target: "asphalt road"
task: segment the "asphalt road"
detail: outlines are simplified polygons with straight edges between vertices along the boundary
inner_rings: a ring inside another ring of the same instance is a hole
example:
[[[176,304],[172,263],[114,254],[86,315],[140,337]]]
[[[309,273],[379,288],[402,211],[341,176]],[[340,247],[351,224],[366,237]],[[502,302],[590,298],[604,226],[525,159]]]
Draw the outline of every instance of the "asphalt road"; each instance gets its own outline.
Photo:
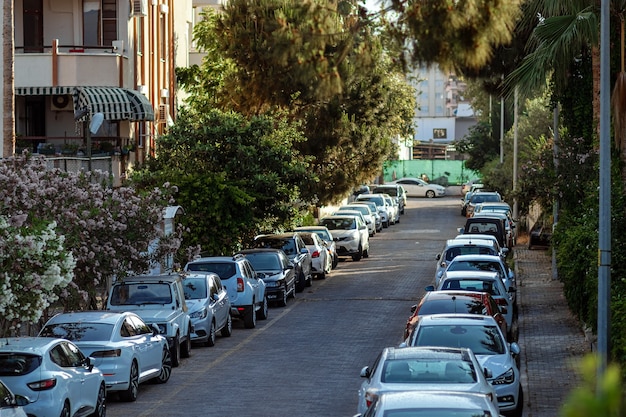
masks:
[[[230,338],[218,337],[215,347],[194,347],[191,358],[183,359],[181,367],[174,368],[169,382],[163,385],[142,384],[137,402],[125,403],[112,396],[108,402],[108,417],[292,416],[354,416],[357,406],[357,390],[361,383],[360,368],[371,364],[382,349],[400,343],[405,322],[411,307],[424,293],[423,288],[434,281],[435,258],[446,240],[457,235],[456,228],[463,226],[458,195],[437,199],[410,198],[401,222],[384,230],[371,239],[370,257],[357,262],[346,259],[324,280],[316,280],[285,307],[271,307],[267,321],[259,321],[256,329],[244,329],[242,323],[235,320],[233,334]]]

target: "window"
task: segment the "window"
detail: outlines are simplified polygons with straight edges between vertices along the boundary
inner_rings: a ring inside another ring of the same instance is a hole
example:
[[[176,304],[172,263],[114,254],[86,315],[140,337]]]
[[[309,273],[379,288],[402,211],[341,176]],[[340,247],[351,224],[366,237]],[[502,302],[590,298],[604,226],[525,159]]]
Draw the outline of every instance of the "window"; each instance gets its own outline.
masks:
[[[24,48],[24,52],[35,52],[39,53],[43,52],[43,9],[42,0],[23,0],[23,28]]]
[[[83,0],[83,43],[87,46],[111,46],[113,41],[117,39],[117,5],[116,0]]]

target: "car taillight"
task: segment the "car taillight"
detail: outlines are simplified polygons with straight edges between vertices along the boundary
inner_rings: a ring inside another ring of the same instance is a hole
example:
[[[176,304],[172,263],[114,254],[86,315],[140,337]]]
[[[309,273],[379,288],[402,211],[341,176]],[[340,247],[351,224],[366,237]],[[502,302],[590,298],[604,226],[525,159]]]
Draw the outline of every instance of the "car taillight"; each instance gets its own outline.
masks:
[[[508,306],[508,303],[506,299],[504,298],[498,298],[495,300],[498,305],[503,306]]]
[[[315,250],[312,254],[312,258],[318,258],[320,256],[320,252],[316,250],[316,252]]]
[[[105,358],[120,357],[121,355],[121,349],[114,349],[110,350],[96,351],[89,355],[90,356],[91,356],[95,358]]]
[[[56,379],[54,378],[50,378],[52,379],[48,379],[35,382],[28,383],[27,386],[34,391],[39,391],[48,390],[54,388],[56,385]]]
[[[237,279],[237,292],[244,292],[244,282],[243,278],[239,277]]]

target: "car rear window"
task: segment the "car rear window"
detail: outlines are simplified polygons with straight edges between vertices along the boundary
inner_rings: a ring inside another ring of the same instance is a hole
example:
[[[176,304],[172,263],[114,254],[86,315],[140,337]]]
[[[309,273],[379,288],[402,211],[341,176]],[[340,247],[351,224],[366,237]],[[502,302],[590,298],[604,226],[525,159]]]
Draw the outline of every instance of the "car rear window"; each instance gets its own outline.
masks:
[[[419,316],[423,316],[433,314],[442,314],[451,313],[455,314],[460,313],[466,313],[483,315],[487,315],[487,310],[484,304],[478,299],[471,299],[465,298],[459,299],[458,297],[452,298],[452,297],[448,299],[425,301],[420,307],[418,312]]]
[[[230,278],[236,274],[236,270],[234,262],[198,262],[188,264],[187,269],[188,271],[203,272],[212,272],[218,275],[222,281]]]
[[[75,342],[82,341],[106,341],[110,340],[113,329],[113,325],[104,323],[90,323],[82,322],[80,323],[61,323],[46,325],[41,331],[39,336],[45,337],[64,338]]]
[[[396,187],[377,187],[371,192],[375,193],[388,194],[391,196],[398,196],[397,189]]]
[[[487,247],[471,246],[460,246],[450,248],[446,251],[445,258],[448,262],[452,260],[457,256],[462,255],[478,255],[476,254],[485,255],[497,255],[497,252],[492,248]]]
[[[114,285],[111,291],[111,296],[110,305],[133,305],[156,304],[168,304],[172,303],[172,298],[169,284],[165,283],[125,283]]]
[[[462,384],[464,383],[471,384],[477,382],[477,376],[471,362],[460,360],[444,360],[437,358],[430,359],[421,358],[417,359],[405,359],[389,360],[385,362],[381,378],[381,382],[390,383],[418,383]]]
[[[17,353],[0,353],[0,376],[15,376],[26,375],[32,372],[40,366],[42,360],[41,356],[37,355]]]
[[[278,270],[282,269],[278,256],[273,253],[246,253],[245,255],[252,265],[254,269],[258,271],[267,270]]]
[[[326,226],[329,230],[348,230],[356,228],[356,221],[353,219],[344,218],[340,218],[334,219],[327,218],[321,220],[320,225]]]
[[[452,278],[450,279],[445,279],[442,285],[442,290],[461,290],[470,291],[487,292],[493,296],[501,295],[497,285],[491,280],[465,279],[456,279]]]
[[[459,325],[455,324],[445,325],[423,325],[419,327],[415,337],[414,346],[433,346],[456,347],[463,347],[471,349],[477,355],[486,355],[503,354],[506,352],[504,343],[496,326],[486,325]]]

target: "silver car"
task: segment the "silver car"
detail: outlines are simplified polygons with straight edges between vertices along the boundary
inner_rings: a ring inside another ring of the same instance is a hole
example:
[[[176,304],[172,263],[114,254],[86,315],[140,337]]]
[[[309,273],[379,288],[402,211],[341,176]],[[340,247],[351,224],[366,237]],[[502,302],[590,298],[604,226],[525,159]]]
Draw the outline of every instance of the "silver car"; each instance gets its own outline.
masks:
[[[361,377],[365,378],[358,392],[358,412],[364,413],[371,404],[377,397],[386,392],[401,391],[440,391],[471,392],[481,394],[488,398],[497,408],[497,399],[493,386],[488,382],[486,376],[492,376],[479,365],[478,360],[470,349],[449,347],[404,347],[400,348],[386,347],[381,353],[372,367],[364,367],[361,371]]]

